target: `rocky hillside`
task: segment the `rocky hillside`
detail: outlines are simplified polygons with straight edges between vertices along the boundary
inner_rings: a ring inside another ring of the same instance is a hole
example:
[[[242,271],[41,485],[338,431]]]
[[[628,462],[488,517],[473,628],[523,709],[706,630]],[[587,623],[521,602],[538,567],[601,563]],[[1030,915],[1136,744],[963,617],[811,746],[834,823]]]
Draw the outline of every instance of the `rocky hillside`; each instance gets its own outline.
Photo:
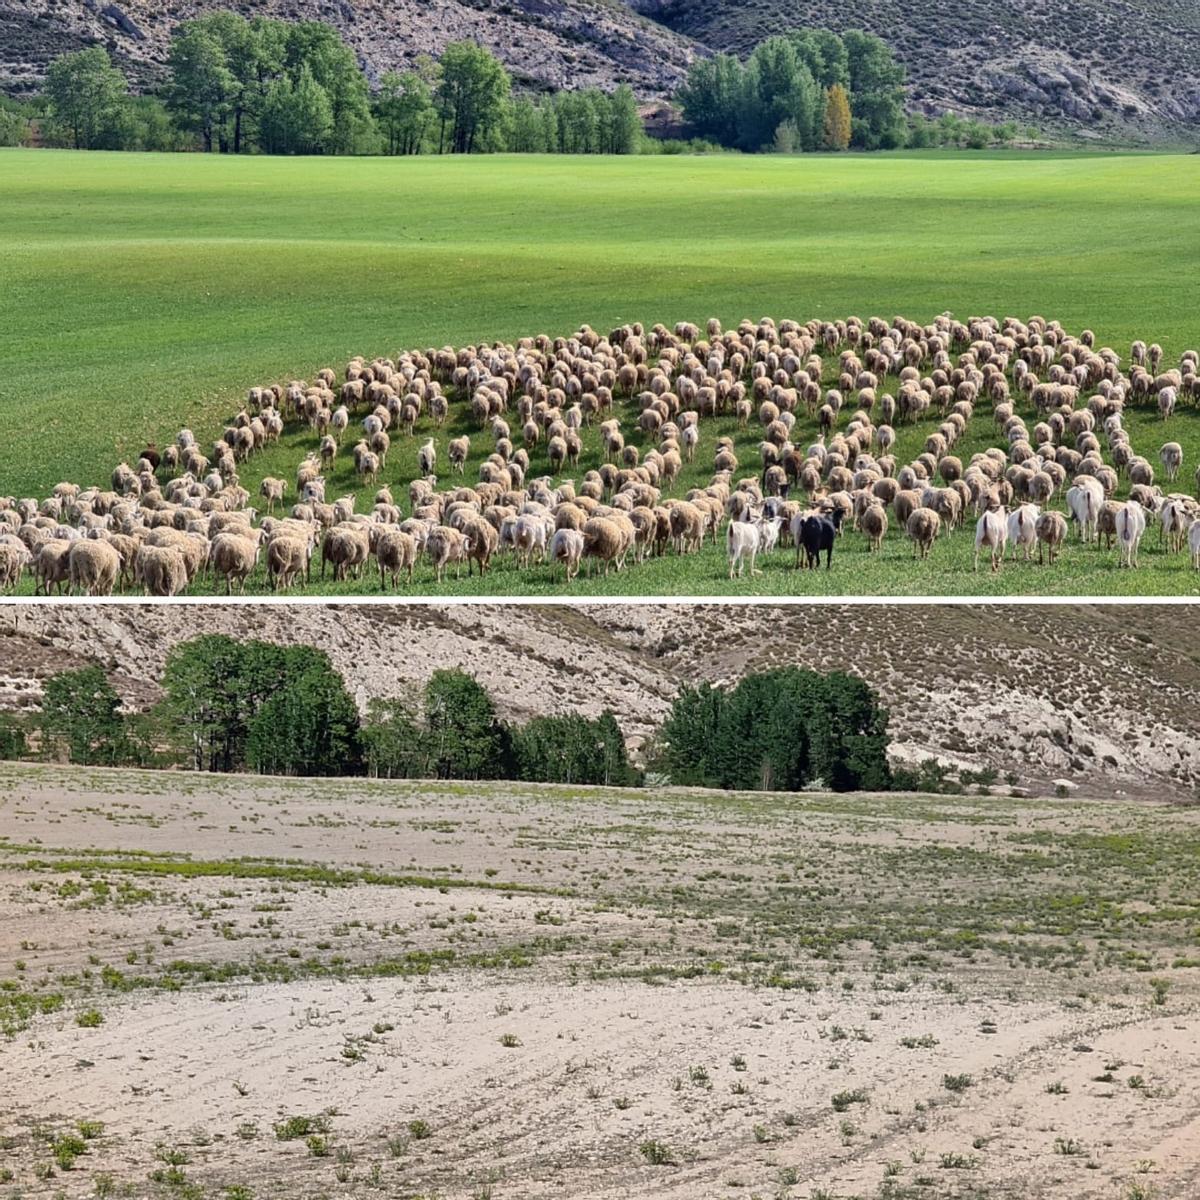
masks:
[[[802,22],[839,31],[855,27],[876,33],[891,45],[909,72],[912,106],[934,116],[949,111],[998,123],[1010,119],[1031,123],[1046,132],[1065,132],[1098,141],[1200,141],[1200,7],[1192,0],[970,0],[948,7],[937,0],[811,0],[800,8],[786,0],[633,0],[635,6],[669,27],[708,46],[745,53],[766,35]]]
[[[0,0],[0,90],[20,93],[37,87],[49,62],[61,52],[102,43],[141,87],[157,80],[175,22],[219,7],[290,19],[321,19],[338,27],[372,77],[412,61],[418,53],[438,53],[451,39],[472,38],[495,50],[523,86],[560,88],[628,82],[646,99],[672,92],[694,56],[724,49],[744,54],[766,35],[801,23],[835,29],[862,28],[878,33],[894,47],[910,73],[913,107],[935,116],[947,110],[996,122],[1012,119],[1050,133],[1100,141],[1195,143],[1200,137],[1200,6],[1187,0],[968,0],[949,10],[934,0],[811,0],[800,9],[786,0],[431,0]]]
[[[660,722],[681,681],[733,682],[745,672],[786,663],[856,672],[877,688],[891,708],[895,758],[911,762],[933,754],[959,766],[1017,773],[1024,785],[1048,791],[1061,779],[1087,793],[1193,797],[1200,782],[1200,649],[1177,636],[1177,610],[1160,607],[969,606],[744,606],[598,605],[582,608],[531,606],[25,606],[0,610],[0,707],[35,706],[46,674],[91,659],[101,663],[131,705],[149,701],[163,660],[174,642],[207,630],[326,648],[363,707],[371,696],[415,696],[434,667],[457,666],[470,670],[490,689],[506,717],[521,719],[574,706],[591,715],[612,707],[636,750]]]
[[[655,95],[674,89],[697,50],[689,40],[637,14],[618,0],[0,0],[0,89],[12,92],[34,89],[55,56],[93,44],[104,44],[130,77],[143,87],[159,78],[173,27],[178,21],[219,9],[292,20],[322,20],[336,27],[355,50],[370,78],[411,63],[420,53],[437,54],[451,41],[469,38],[487,46],[504,59],[519,85],[557,89],[629,82],[639,95]]]

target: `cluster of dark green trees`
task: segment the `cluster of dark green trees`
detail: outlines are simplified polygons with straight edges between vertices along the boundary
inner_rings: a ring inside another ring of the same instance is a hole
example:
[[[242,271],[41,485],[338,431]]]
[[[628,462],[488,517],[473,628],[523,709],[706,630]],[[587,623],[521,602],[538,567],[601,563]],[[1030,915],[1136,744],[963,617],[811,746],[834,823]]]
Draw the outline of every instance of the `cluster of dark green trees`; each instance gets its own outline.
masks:
[[[904,145],[906,137],[904,70],[880,38],[853,29],[840,36],[824,29],[800,29],[763,40],[745,63],[725,53],[694,63],[678,95],[686,119],[699,135],[727,147],[753,152],[766,150],[883,149]],[[847,131],[837,110],[848,100],[850,125]]]
[[[511,150],[547,152],[628,154],[640,151],[645,140],[634,95],[626,84],[607,94],[597,90],[560,94],[537,101],[513,97],[510,77],[501,62],[486,49],[468,41],[449,44],[438,61],[423,56],[412,71],[384,75],[374,96],[354,53],[332,26],[316,21],[291,22],[221,11],[181,23],[171,42],[165,83],[156,97],[131,98],[126,80],[101,46],[62,56],[49,69],[41,108],[46,141],[79,149],[201,150],[284,155],[462,153]],[[0,139],[19,140],[20,112],[0,110]]]
[[[43,95],[29,104],[0,99],[0,146],[27,142],[32,119],[39,119],[43,142],[80,149],[185,150],[278,154],[410,154],[491,152],[616,154],[727,149],[783,152],[935,146],[973,148],[1005,144],[1017,137],[1016,125],[991,126],[949,114],[933,121],[905,114],[904,70],[880,38],[860,31],[797,30],[762,41],[746,62],[726,53],[694,63],[676,98],[695,137],[689,142],[659,142],[645,136],[634,95],[626,84],[608,93],[595,89],[536,96],[514,94],[507,69],[489,50],[467,40],[448,45],[438,61],[423,55],[410,71],[385,73],[373,94],[354,52],[331,25],[315,21],[286,21],[221,10],[180,24],[170,45],[166,82],[157,94],[135,97],[102,46],[64,55],[50,66]]]
[[[887,756],[887,710],[881,707],[877,696],[862,680],[840,672],[823,674],[790,666],[745,677],[732,690],[705,684],[682,690],[660,732],[658,755],[664,773],[675,783],[730,789],[799,790],[811,785],[835,791],[886,790],[892,786]]]
[[[188,766],[195,770],[303,776],[368,775],[390,778],[515,779],[545,782],[623,785],[639,784],[641,775],[630,767],[621,730],[611,712],[590,720],[576,714],[536,718],[521,726],[500,721],[488,692],[468,674],[455,670],[434,671],[424,690],[419,714],[399,700],[375,701],[362,721],[342,678],[324,652],[309,646],[283,647],[265,642],[206,634],[178,645],[168,657],[161,681],[165,698],[149,713],[123,714],[119,695],[99,666],[63,672],[47,680],[36,728],[44,755],[84,765]],[[0,717],[0,758],[21,758],[30,751],[25,727],[16,718]]]
[[[905,71],[886,44],[874,35],[851,29],[840,35],[824,29],[798,29],[762,41],[745,63],[726,53],[694,64],[677,96],[686,119],[698,135],[724,147],[751,152],[782,152],[855,149],[872,150],[934,146],[976,148],[1009,143],[1017,136],[1016,125],[993,126],[948,115],[935,121],[905,115]]]
[[[373,701],[364,720],[326,653],[309,646],[287,646],[206,634],[175,646],[167,660],[161,682],[165,698],[149,713],[124,714],[119,697],[100,666],[62,672],[47,682],[36,728],[44,756],[89,765],[185,766],[196,770],[304,776],[367,775],[374,777],[504,780],[631,786],[643,783],[642,773],[630,765],[621,731],[611,711],[591,720],[578,714],[538,717],[520,725],[502,722],[486,689],[463,670],[435,670],[417,707],[396,699]],[[942,790],[943,777],[889,771],[887,712],[864,681],[840,672],[826,674],[790,667],[748,676],[731,689],[702,685],[681,690],[655,744],[648,769],[675,784],[732,789],[797,790],[810,786],[840,791],[889,789]],[[30,753],[25,729],[15,717],[0,718],[0,758],[20,758]]]

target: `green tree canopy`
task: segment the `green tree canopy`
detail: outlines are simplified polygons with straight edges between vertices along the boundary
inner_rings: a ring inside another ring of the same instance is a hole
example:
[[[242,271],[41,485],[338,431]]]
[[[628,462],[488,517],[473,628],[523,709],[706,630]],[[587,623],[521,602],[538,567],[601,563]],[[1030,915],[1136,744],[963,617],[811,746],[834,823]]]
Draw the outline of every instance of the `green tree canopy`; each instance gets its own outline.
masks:
[[[123,752],[123,724],[120,712],[121,700],[101,667],[90,666],[80,669],[61,672],[48,679],[43,691],[41,719],[41,729],[48,746],[64,746],[70,762],[85,765],[111,765],[121,760]]]
[[[361,738],[363,761],[368,774],[378,778],[425,778],[431,773],[426,735],[399,699],[376,699],[369,702],[367,717],[361,728]]]
[[[389,72],[382,77],[374,111],[386,153],[393,155],[409,155],[421,153],[434,118],[433,89],[439,69],[427,58],[418,70],[403,73]]]
[[[295,84],[286,74],[276,80],[270,87],[262,107],[260,122],[260,141],[264,151],[271,154],[290,155],[311,155],[323,153],[332,146],[335,126],[332,103],[324,89],[318,84],[307,66],[302,66]]]
[[[906,137],[904,69],[894,58],[888,46],[877,36],[850,29],[843,36],[848,58],[850,95],[853,118],[853,145],[865,149],[889,149],[903,145]]]
[[[469,41],[460,41],[447,45],[440,61],[441,75],[437,88],[437,103],[440,120],[439,151],[469,153],[480,147],[504,119],[511,88],[509,76],[500,61],[485,48]]]
[[[60,140],[75,149],[122,149],[128,135],[128,86],[124,76],[112,63],[104,47],[93,47],[88,49],[63,55],[52,63],[47,73],[45,88],[48,118],[54,140]]]
[[[880,38],[852,30],[840,36],[826,29],[800,29],[767,38],[756,47],[744,65],[731,55],[719,55],[694,63],[677,94],[685,118],[698,136],[750,152],[773,148],[815,150],[831,143],[824,120],[831,88],[838,95],[836,136],[842,135],[841,95],[835,89],[843,89],[850,112],[852,145],[870,150],[902,145],[907,133],[904,112],[904,71]]]
[[[354,739],[358,719],[341,680],[324,653],[309,646],[284,647],[255,640],[242,642],[224,635],[203,635],[177,645],[168,656],[162,680],[168,706],[188,744],[194,769],[226,772],[246,769],[297,774],[353,773],[357,768],[357,749]],[[267,747],[267,733],[278,728],[280,748]]]
[[[497,718],[492,700],[486,690],[470,675],[460,670],[437,670],[431,676],[424,693],[425,724],[431,773],[438,778],[483,779],[505,778],[507,771],[508,743],[507,733]]]
[[[627,786],[637,779],[628,762],[624,739],[612,713],[606,712],[592,721],[579,714],[536,717],[512,732],[513,755],[517,776],[531,781]]]
[[[306,647],[288,665],[283,683],[266,697],[248,724],[246,742],[247,765],[257,773],[302,776],[350,775],[358,772],[360,760],[359,721],[357,709],[342,680],[323,652]]]
[[[205,151],[227,148],[225,139],[226,121],[233,108],[238,86],[228,66],[225,49],[211,30],[201,24],[185,23],[172,41],[168,56],[169,81],[165,90],[166,103],[181,127],[198,135]]]
[[[663,765],[674,783],[739,789],[798,790],[817,780],[834,791],[881,789],[889,787],[887,713],[864,682],[842,673],[823,674],[791,667],[747,676],[730,691],[705,685],[681,690],[660,733]]]

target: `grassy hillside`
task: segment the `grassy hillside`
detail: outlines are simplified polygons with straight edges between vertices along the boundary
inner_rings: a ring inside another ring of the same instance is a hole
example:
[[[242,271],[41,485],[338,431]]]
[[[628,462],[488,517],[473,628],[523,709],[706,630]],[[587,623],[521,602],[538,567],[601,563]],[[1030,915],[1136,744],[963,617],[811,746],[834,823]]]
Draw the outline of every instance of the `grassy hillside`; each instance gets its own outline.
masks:
[[[1135,336],[1161,341],[1171,359],[1200,338],[1186,290],[1200,263],[1200,158],[1185,156],[916,155],[789,159],[303,161],[13,152],[0,156],[0,319],[14,354],[0,382],[0,480],[5,493],[42,495],[59,479],[101,483],[119,459],[188,425],[207,443],[239,406],[246,387],[342,366],[350,355],[571,330],[586,321],[602,329],[630,320],[894,314],[927,320],[939,311],[1054,316],[1125,352]],[[766,591],[1185,591],[1194,586],[1182,558],[1128,579],[1107,556],[1090,559],[1076,577],[1010,573],[1001,584],[971,576],[967,544],[954,545],[917,577],[899,540],[875,563],[862,559],[855,576],[799,580],[782,564],[755,585]],[[591,588],[673,594],[722,589],[723,562],[715,552],[703,567],[666,560]],[[1200,457],[1200,424],[1189,408],[1163,430],[1149,413],[1130,417],[1135,444],[1152,460],[1167,435],[1184,443],[1186,479]],[[299,433],[252,462],[243,476],[253,492],[266,472],[290,476],[309,442]],[[714,437],[731,430],[717,422],[704,427],[705,440],[681,488],[708,479]],[[384,477],[402,486],[413,472],[416,446],[399,438]],[[547,571],[528,578],[493,576],[478,590],[552,591]],[[989,445],[995,431],[981,418],[963,451]],[[737,434],[744,467],[753,463],[754,429]],[[904,431],[898,453],[914,454],[927,430]],[[343,461],[333,486],[353,491],[354,480]]]

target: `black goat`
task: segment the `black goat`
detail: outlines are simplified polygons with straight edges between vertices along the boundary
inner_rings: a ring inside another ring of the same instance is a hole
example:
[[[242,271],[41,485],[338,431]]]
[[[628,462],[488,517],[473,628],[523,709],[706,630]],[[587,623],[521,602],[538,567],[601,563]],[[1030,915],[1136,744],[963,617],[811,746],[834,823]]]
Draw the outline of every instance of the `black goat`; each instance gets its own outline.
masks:
[[[826,556],[826,569],[830,569],[833,546],[843,518],[843,512],[839,507],[824,515],[811,515],[804,518],[800,530],[800,544],[806,554],[806,566],[811,569],[818,569],[822,550]]]

